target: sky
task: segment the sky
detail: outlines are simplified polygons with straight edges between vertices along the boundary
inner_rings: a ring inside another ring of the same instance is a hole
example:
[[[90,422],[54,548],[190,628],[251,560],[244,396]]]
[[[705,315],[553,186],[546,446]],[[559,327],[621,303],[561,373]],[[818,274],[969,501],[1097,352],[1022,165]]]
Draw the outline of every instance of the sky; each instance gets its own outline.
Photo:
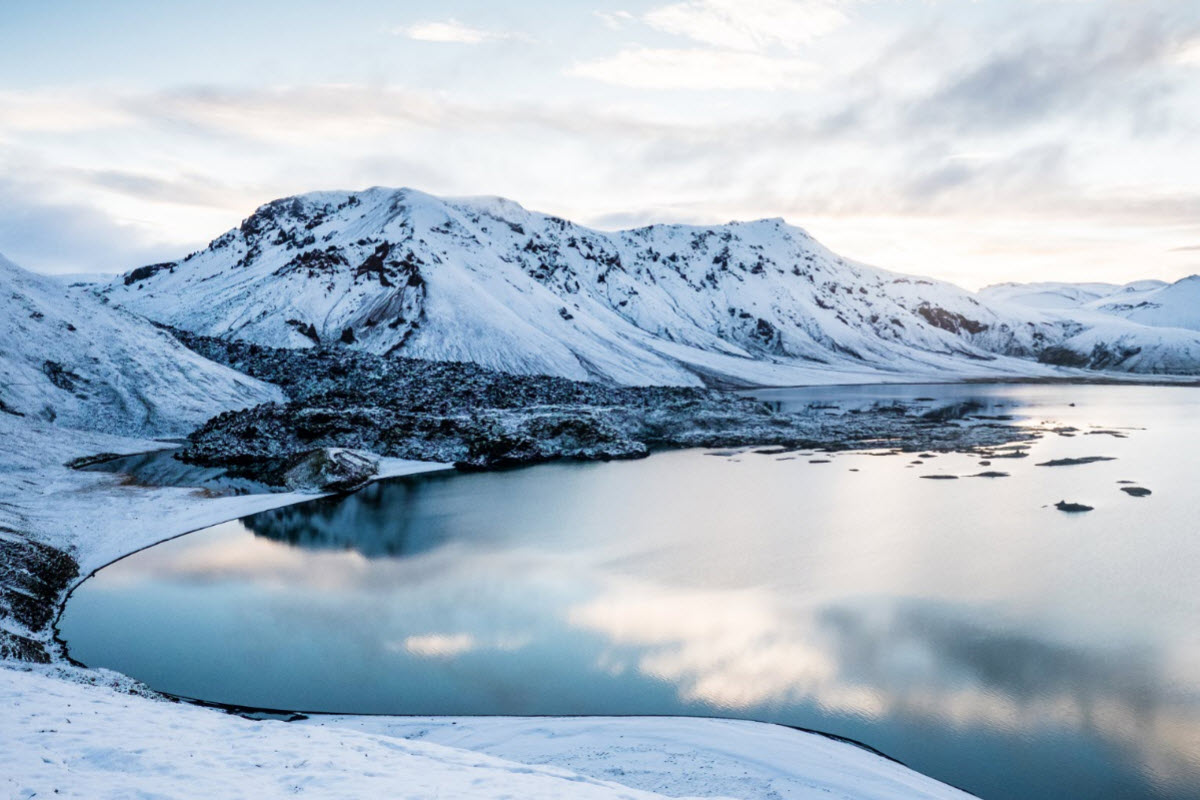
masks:
[[[995,282],[1045,280],[1124,282],[1149,277],[1173,280],[1200,271],[1200,3],[1189,0],[635,0],[609,3],[553,2],[238,1],[57,2],[0,4],[0,252],[26,267],[51,274],[120,271],[198,250],[268,200],[313,190],[405,185],[440,195],[497,195],[604,230],[660,222],[711,223],[781,216],[844,256],[886,268],[942,278],[973,289]]]

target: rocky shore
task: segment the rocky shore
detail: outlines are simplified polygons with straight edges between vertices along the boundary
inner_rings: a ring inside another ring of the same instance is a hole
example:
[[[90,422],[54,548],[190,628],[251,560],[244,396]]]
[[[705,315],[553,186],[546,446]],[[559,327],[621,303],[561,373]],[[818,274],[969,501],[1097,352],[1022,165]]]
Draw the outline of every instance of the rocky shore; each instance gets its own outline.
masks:
[[[179,457],[194,464],[227,468],[232,474],[284,486],[297,465],[317,451],[337,448],[399,458],[451,462],[463,469],[489,469],[561,459],[595,460],[645,457],[654,448],[766,445],[795,449],[985,449],[1036,435],[1005,420],[983,418],[969,403],[938,407],[890,402],[861,410],[815,405],[798,413],[781,413],[765,403],[735,392],[679,387],[616,387],[555,377],[506,374],[470,364],[384,357],[336,346],[299,350],[284,350],[175,332],[185,344],[208,358],[283,388],[290,400],[219,415],[191,434]]]

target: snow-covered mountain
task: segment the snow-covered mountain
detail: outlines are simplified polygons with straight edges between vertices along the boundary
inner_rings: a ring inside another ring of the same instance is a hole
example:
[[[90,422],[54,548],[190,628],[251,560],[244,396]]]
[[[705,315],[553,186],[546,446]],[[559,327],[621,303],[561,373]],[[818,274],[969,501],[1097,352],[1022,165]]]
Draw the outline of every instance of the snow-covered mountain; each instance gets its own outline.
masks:
[[[1130,302],[1140,295],[1158,290],[1169,284],[1154,280],[1143,280],[1123,285],[1104,283],[1065,283],[1061,282],[1005,283],[992,285],[980,290],[979,295],[986,302],[1013,304],[1041,309],[1060,310],[1084,308],[1107,302]]]
[[[697,384],[705,382],[770,385],[868,380],[1052,374],[1053,368],[1035,362],[1039,354],[1087,330],[1072,318],[1008,303],[992,303],[947,283],[889,272],[839,258],[802,230],[775,219],[710,227],[659,225],[618,232],[597,231],[496,198],[441,199],[410,189],[375,188],[362,192],[318,192],[271,202],[205,248],[179,261],[140,267],[105,289],[112,301],[148,317],[197,332],[291,348],[333,341],[379,353],[475,362],[500,370],[639,384]]]
[[[1197,374],[1200,369],[1200,276],[1191,276],[1174,283],[1152,280],[1142,280],[1123,285],[1092,283],[1059,283],[1001,284],[981,289],[980,297],[993,306],[1007,306],[1013,313],[1042,314],[1073,323],[1075,327],[1066,338],[1043,349],[1041,359],[1062,365],[1150,374]]]
[[[0,409],[0,414],[52,422],[66,427],[135,435],[176,435],[186,433],[216,413],[282,398],[277,389],[207,360],[180,345],[173,337],[133,314],[115,308],[91,294],[72,293],[58,281],[23,270],[0,256]]]
[[[1149,290],[1132,293],[1119,293],[1106,298],[1102,302],[1092,305],[1096,310],[1117,316],[1144,325],[1163,328],[1180,328],[1200,331],[1200,275],[1192,275],[1172,284],[1159,286]]]

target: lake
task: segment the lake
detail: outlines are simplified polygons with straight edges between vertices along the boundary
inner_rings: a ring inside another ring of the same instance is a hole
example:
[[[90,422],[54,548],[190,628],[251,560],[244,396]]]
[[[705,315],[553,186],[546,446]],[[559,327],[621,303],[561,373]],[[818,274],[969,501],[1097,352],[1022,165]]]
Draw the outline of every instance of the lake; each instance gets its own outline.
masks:
[[[248,517],[157,545],[106,567],[74,591],[59,624],[72,656],[91,666],[114,668],[167,692],[216,702],[278,709],[397,714],[680,714],[748,718],[811,728],[860,740],[922,771],[987,798],[1200,798],[1200,518],[1197,485],[1200,445],[1200,391],[1191,388],[1083,385],[941,385],[771,390],[757,394],[784,409],[815,413],[928,396],[933,404],[976,399],[985,413],[1077,429],[1047,434],[1021,458],[982,459],[969,454],[775,453],[686,450],[629,462],[553,464],[492,473],[432,475],[377,483],[347,497],[324,499]],[[1097,457],[1115,459],[1068,466],[1037,466],[1050,459]],[[1060,499],[1094,507],[1087,513],[1064,513],[1053,506]],[[1152,490],[1143,498],[1121,491],[1132,486]]]

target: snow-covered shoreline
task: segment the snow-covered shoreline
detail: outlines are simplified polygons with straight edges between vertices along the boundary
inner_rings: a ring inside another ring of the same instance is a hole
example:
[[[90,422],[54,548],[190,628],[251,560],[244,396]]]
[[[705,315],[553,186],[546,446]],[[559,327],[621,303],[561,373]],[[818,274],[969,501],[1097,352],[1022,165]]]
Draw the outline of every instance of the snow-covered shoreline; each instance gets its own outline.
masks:
[[[663,796],[802,797],[820,791],[847,798],[961,798],[967,795],[851,744],[774,725],[706,719],[652,718],[424,718],[319,716],[299,724],[247,719],[208,708],[163,700],[116,673],[70,666],[58,658],[49,666],[0,661],[0,740],[0,785],[9,796],[125,797],[135,790],[168,797],[270,797],[297,793],[320,797],[392,796],[646,798]],[[216,497],[187,488],[131,486],[119,475],[66,468],[69,460],[98,452],[140,452],[168,447],[169,443],[74,431],[28,420],[0,418],[0,537],[23,537],[73,553],[80,573],[59,596],[57,611],[72,589],[101,567],[140,549],[226,520],[316,497],[299,492]],[[446,469],[448,465],[385,459],[376,479]],[[23,631],[52,646],[48,632]]]

